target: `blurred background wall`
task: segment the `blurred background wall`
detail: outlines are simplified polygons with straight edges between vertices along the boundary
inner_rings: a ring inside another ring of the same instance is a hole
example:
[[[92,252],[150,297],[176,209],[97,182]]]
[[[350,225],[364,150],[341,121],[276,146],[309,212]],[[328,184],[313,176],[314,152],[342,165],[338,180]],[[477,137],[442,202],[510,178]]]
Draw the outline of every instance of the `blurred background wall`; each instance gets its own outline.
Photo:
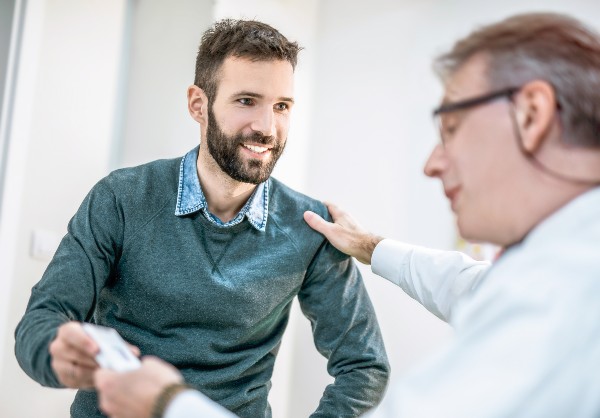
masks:
[[[494,4],[472,0],[374,0],[368,2],[341,0],[48,0],[0,0],[0,417],[66,417],[73,391],[41,388],[20,370],[13,355],[13,331],[25,308],[31,287],[39,280],[78,205],[95,182],[115,168],[182,155],[199,142],[199,127],[187,116],[186,89],[193,81],[195,55],[201,34],[215,19],[226,17],[256,18],[271,24],[305,47],[296,74],[296,101],[288,145],[274,175],[301,192],[337,203],[351,212],[365,227],[386,236],[438,248],[454,248],[457,239],[451,214],[438,182],[424,178],[421,168],[437,137],[429,115],[443,91],[430,69],[432,59],[473,28],[517,12],[547,10],[567,12],[598,28],[600,5],[597,0],[508,0]],[[393,369],[393,379],[397,379],[450,336],[451,330],[389,283],[360,266],[378,315]],[[276,365],[270,397],[275,417],[305,418],[316,406],[325,386],[331,380],[312,342],[309,325],[296,305]]]

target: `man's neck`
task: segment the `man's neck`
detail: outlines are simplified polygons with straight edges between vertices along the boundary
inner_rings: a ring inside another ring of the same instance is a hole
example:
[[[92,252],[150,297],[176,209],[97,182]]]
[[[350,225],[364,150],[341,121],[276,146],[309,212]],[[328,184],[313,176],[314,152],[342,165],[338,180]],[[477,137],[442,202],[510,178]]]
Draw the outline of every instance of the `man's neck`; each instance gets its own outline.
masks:
[[[529,193],[521,193],[519,197],[513,197],[514,200],[520,203],[519,206],[512,208],[516,211],[511,218],[511,227],[504,228],[507,234],[513,234],[513,240],[502,242],[501,245],[506,246],[520,241],[541,223],[554,214],[567,204],[582,194],[590,190],[593,186],[570,184],[567,182],[549,177],[543,173],[537,173],[538,182],[528,184]],[[531,179],[536,177],[533,174],[526,178]]]
[[[254,184],[244,183],[234,180],[221,170],[217,163],[212,158],[208,153],[201,150],[198,155],[197,166],[198,174],[202,191],[206,199],[209,211],[225,223],[233,219],[239,212],[252,194],[256,187]]]

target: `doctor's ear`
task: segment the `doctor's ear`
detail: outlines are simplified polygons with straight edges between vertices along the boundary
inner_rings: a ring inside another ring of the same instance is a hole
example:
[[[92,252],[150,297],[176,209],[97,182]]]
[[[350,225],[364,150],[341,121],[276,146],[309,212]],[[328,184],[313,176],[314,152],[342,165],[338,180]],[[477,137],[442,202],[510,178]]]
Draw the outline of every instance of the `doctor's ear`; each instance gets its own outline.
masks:
[[[206,94],[203,89],[195,85],[192,85],[188,87],[187,93],[188,105],[188,110],[193,119],[199,123],[204,125],[207,123],[208,103],[208,99]]]
[[[547,81],[535,80],[524,85],[515,95],[513,100],[517,127],[519,130],[524,151],[528,154],[534,154],[548,138],[555,122],[556,124],[556,115],[558,111],[557,101],[554,89]]]

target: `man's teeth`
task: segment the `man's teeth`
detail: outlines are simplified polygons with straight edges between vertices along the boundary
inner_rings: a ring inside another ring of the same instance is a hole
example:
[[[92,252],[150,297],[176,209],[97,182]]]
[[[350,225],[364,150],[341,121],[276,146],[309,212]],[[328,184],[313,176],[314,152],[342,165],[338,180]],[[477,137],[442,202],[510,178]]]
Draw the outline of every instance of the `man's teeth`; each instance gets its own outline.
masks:
[[[243,146],[256,153],[262,153],[268,150],[268,148],[266,147],[262,147],[253,145],[249,145],[243,144]]]

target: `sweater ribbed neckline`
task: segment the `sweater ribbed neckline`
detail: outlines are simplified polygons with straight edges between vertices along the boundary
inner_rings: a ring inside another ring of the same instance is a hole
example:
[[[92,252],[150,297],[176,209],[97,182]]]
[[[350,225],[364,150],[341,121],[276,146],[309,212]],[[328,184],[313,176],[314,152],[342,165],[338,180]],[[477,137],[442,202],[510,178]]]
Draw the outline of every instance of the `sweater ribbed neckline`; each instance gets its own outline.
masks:
[[[200,222],[204,229],[216,234],[229,235],[233,235],[253,227],[246,218],[238,224],[232,226],[224,227],[220,227],[216,225],[209,221],[200,210],[192,215],[194,220]]]

